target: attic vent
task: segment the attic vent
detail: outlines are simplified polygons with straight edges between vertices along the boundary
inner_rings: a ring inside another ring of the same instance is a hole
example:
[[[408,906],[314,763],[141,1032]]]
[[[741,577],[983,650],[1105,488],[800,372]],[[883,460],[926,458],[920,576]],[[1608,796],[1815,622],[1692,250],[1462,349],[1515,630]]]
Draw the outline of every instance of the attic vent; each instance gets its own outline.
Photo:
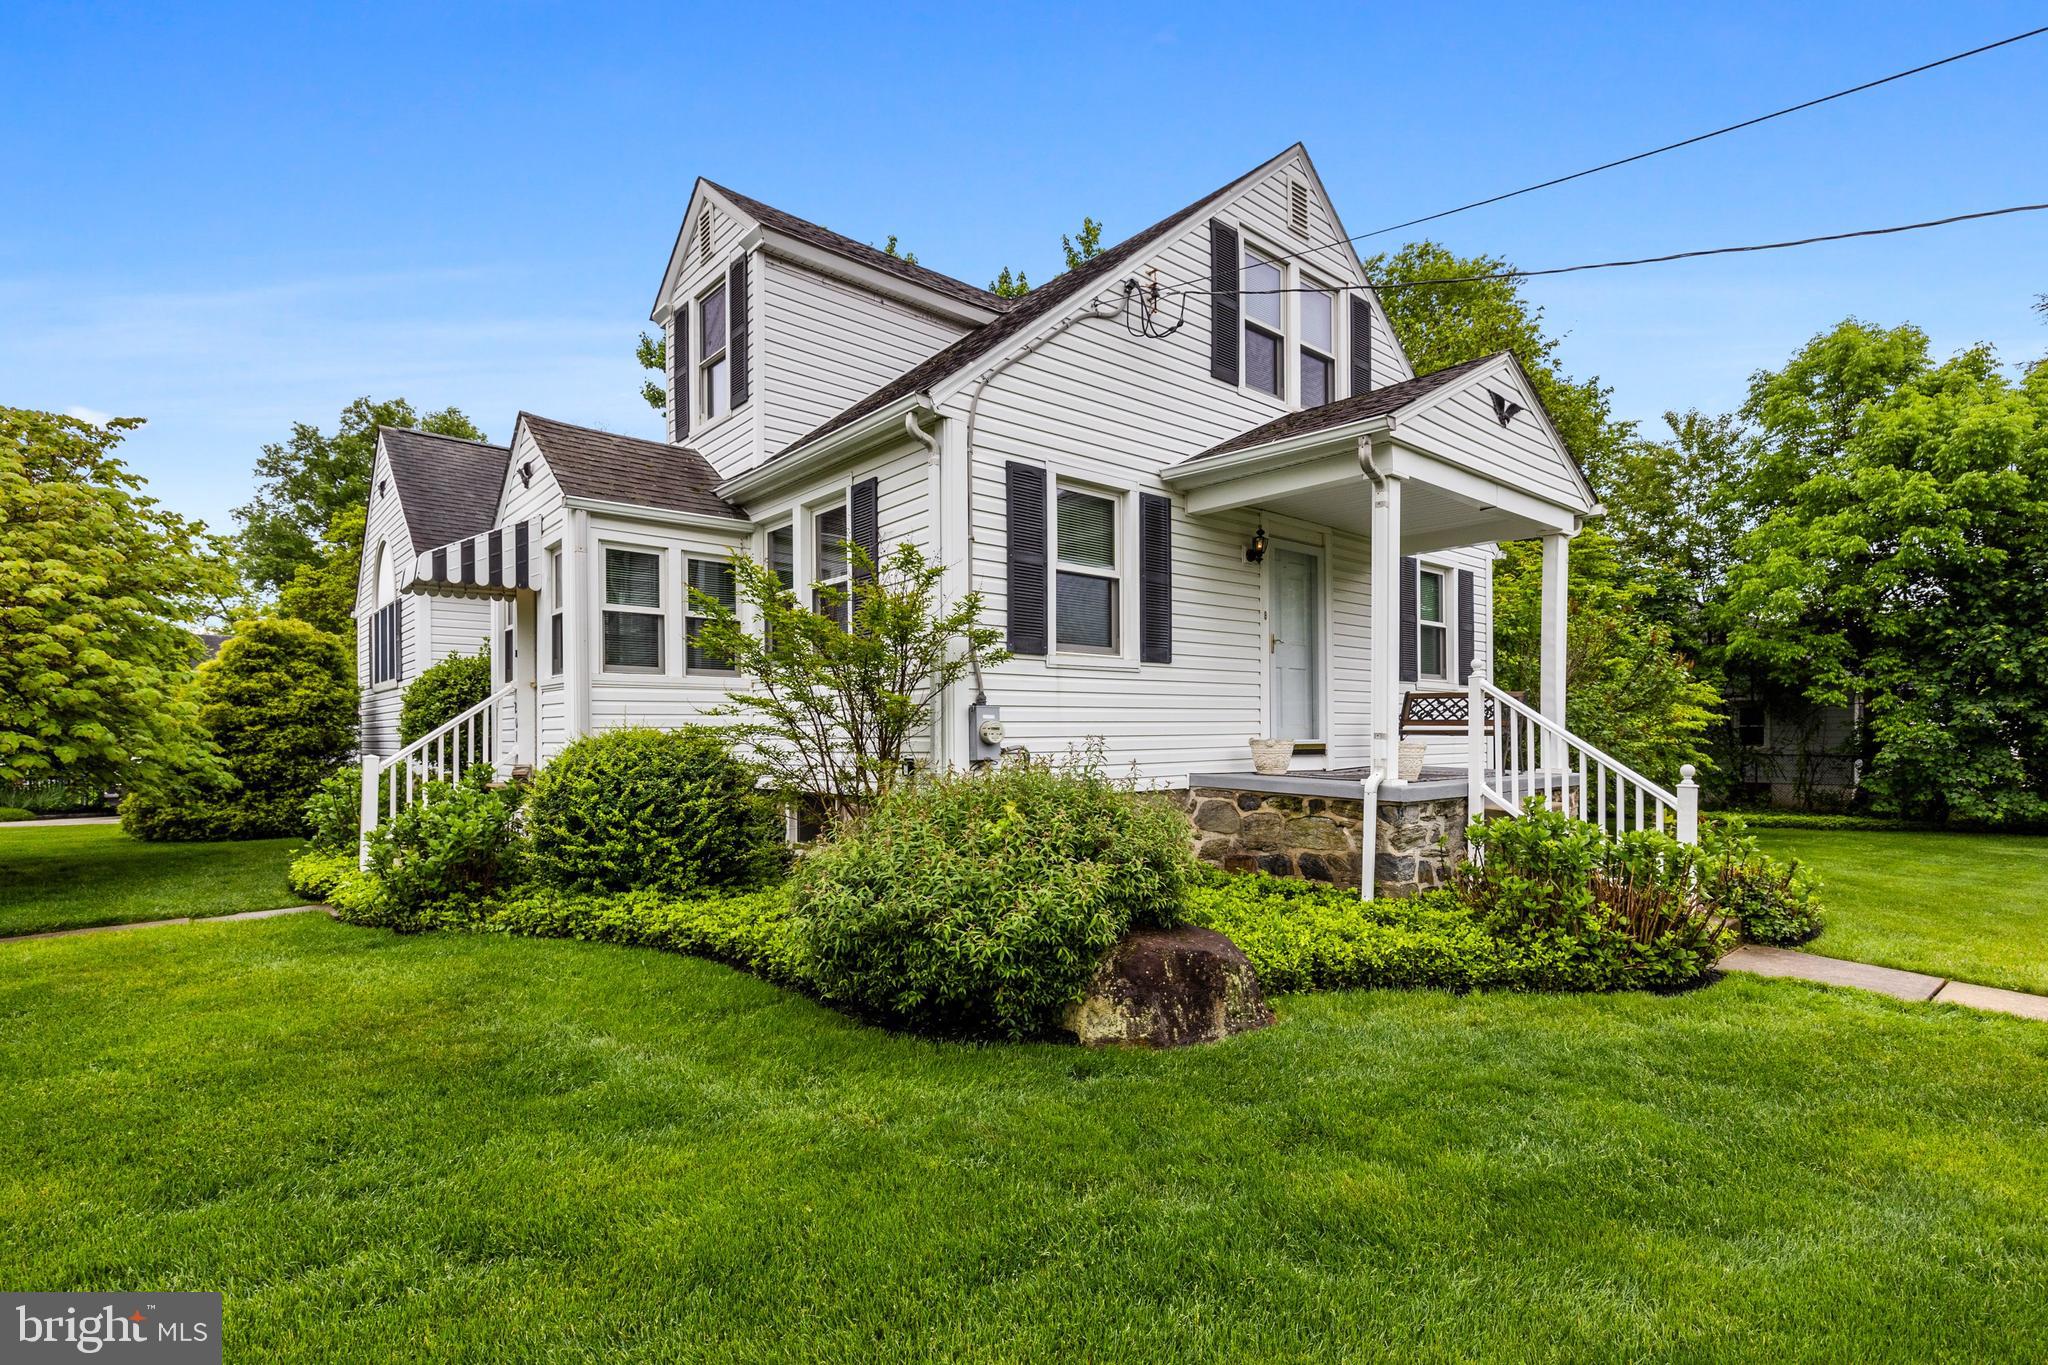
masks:
[[[697,246],[700,264],[710,262],[712,254],[712,233],[711,214],[708,209],[698,219]]]
[[[1303,182],[1297,180],[1289,182],[1290,198],[1290,221],[1292,229],[1296,234],[1306,238],[1310,234],[1309,201],[1308,188]]]

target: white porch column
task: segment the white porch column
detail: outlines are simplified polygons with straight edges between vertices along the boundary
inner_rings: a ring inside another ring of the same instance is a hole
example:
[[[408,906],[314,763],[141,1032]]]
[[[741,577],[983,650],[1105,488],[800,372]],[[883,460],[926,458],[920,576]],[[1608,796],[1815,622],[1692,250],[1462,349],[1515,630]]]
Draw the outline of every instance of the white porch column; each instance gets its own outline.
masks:
[[[1370,522],[1371,585],[1371,710],[1374,738],[1372,765],[1389,774],[1396,773],[1399,703],[1399,591],[1402,479],[1387,475],[1375,481]],[[1373,454],[1374,465],[1384,468]]]
[[[507,767],[520,766],[537,767],[539,717],[537,687],[539,649],[538,640],[538,597],[535,591],[521,590],[505,605],[513,615],[514,659],[513,680],[517,688],[515,696],[516,735]]]
[[[589,626],[598,589],[592,581],[588,549],[588,512],[581,508],[570,508],[567,515],[563,541],[564,661],[567,738],[572,741],[588,732],[592,667]]]
[[[1540,714],[1560,727],[1566,726],[1567,593],[1569,537],[1561,532],[1543,536],[1541,615],[1539,643]]]

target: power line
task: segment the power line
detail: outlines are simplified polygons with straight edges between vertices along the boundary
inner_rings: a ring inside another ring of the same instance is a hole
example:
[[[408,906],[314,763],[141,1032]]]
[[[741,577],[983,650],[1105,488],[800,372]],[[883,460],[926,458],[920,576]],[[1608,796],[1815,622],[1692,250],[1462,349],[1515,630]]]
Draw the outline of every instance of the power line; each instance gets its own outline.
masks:
[[[1310,292],[1341,293],[1360,288],[1381,292],[1457,284],[1520,279],[1656,264],[1707,257],[1779,250],[1831,242],[1896,234],[1965,222],[2048,210],[2048,203],[2033,203],[1948,216],[1938,219],[1771,242],[1682,251],[1653,256],[1528,270],[1511,270],[1438,279],[1386,282],[1362,285],[1323,287],[1296,287],[1262,290],[1168,289],[1165,294],[1233,294],[1256,295]]]
[[[2021,33],[1700,134],[1608,162],[1379,229],[1323,243],[1268,259],[1286,260],[1315,254],[1559,185],[1693,145],[1876,88],[2048,33],[2048,24]]]

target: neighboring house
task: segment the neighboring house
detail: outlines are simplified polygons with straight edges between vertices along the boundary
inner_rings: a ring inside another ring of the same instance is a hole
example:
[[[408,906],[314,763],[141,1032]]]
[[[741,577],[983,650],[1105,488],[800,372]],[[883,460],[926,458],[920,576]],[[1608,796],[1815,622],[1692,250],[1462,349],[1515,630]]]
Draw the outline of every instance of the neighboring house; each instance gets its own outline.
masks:
[[[1850,706],[1817,706],[1794,698],[1732,697],[1728,703],[1733,785],[1738,796],[1777,807],[1811,810],[1839,810],[1853,804],[1861,785],[1861,700]]]
[[[1545,714],[1561,723],[1565,554],[1596,500],[1520,368],[1506,353],[1416,377],[1304,149],[1298,145],[1020,298],[1010,301],[833,233],[706,180],[697,182],[652,307],[670,356],[668,442],[613,435],[521,413],[506,451],[395,431],[383,432],[359,616],[393,612],[395,682],[483,633],[501,643],[498,761],[543,762],[578,734],[629,724],[675,725],[697,719],[742,682],[693,649],[686,585],[729,594],[728,555],[744,549],[799,586],[846,580],[848,541],[882,552],[907,540],[944,565],[948,592],[980,591],[1015,656],[982,679],[1006,746],[1046,755],[1098,741],[1115,769],[1167,787],[1244,766],[1251,737],[1294,738],[1297,770],[1392,769],[1404,693],[1455,689],[1492,671],[1491,583],[1495,541],[1545,538]],[[989,756],[964,686],[942,701],[925,756],[950,767]],[[366,646],[366,745],[390,752],[396,708],[382,703]],[[1472,746],[1463,731],[1434,736],[1431,761],[1457,764],[1460,801]]]

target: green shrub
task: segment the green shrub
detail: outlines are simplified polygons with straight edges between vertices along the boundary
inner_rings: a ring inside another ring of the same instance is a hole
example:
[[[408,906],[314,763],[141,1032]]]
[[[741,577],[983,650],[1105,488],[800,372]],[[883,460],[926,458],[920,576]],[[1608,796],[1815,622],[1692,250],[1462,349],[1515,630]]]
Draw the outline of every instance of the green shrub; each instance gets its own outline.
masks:
[[[807,985],[803,954],[791,913],[791,890],[785,885],[762,890],[686,899],[668,898],[646,891],[609,895],[584,895],[547,887],[526,888],[478,908],[474,914],[456,921],[463,927],[492,932],[615,943],[707,957],[737,965],[781,984]]]
[[[217,756],[217,763],[156,775],[122,802],[123,827],[138,838],[159,840],[254,838],[304,834],[305,802],[351,751],[355,738],[357,697],[346,643],[299,621],[262,617],[240,621],[216,657],[200,665],[193,679],[201,723]]]
[[[654,891],[670,895],[760,885],[783,869],[787,856],[782,821],[772,800],[757,788],[757,771],[734,756],[725,738],[713,729],[626,729],[585,737],[569,745],[540,772],[528,811],[537,876],[544,882],[577,891]]]
[[[1092,759],[1058,766],[1020,762],[979,774],[943,776],[899,786],[804,860],[797,876],[796,914],[818,988],[826,998],[869,1014],[923,1029],[1022,1036],[1045,1032],[1083,988],[1104,952],[1132,928],[1177,923],[1193,863],[1185,820],[1172,808],[1106,780]]]
[[[1563,983],[1578,989],[1675,986],[1701,978],[1735,942],[1734,922],[1701,893],[1703,853],[1658,832],[1645,830],[1610,836],[1596,826],[1532,802],[1519,818],[1475,823],[1467,836],[1477,856],[1460,868],[1453,881],[1459,898],[1491,932],[1517,944],[1559,954],[1572,966]]]
[[[493,691],[494,683],[491,661],[487,653],[475,655],[452,655],[426,668],[406,687],[401,704],[399,735],[401,745],[408,745],[487,699]]]
[[[305,804],[304,817],[308,830],[309,845],[312,849],[327,852],[345,852],[353,856],[357,850],[360,831],[362,785],[361,768],[351,765],[336,771],[324,780]]]
[[[524,849],[514,822],[520,788],[491,789],[491,768],[479,764],[454,783],[427,783],[420,799],[379,824],[368,840],[369,864],[366,884],[334,899],[346,919],[410,932],[434,927],[444,915],[458,915],[515,883],[523,865]]]
[[[298,853],[289,865],[287,876],[288,885],[294,894],[309,902],[328,901],[344,878],[357,873],[357,853],[352,849],[344,853],[310,847]]]
[[[1801,944],[1818,936],[1824,924],[1819,879],[1799,861],[1781,862],[1763,853],[1746,831],[1744,819],[1725,815],[1705,825],[1702,845],[1706,858],[1702,889],[1721,911],[1738,922],[1744,938],[1752,942],[1783,946]]]
[[[13,822],[36,819],[36,813],[25,808],[6,806],[0,806],[0,822]]]
[[[107,808],[106,794],[99,788],[80,787],[59,779],[43,779],[0,784],[0,807],[25,810],[36,816],[50,816],[80,814],[94,815],[104,813]]]

